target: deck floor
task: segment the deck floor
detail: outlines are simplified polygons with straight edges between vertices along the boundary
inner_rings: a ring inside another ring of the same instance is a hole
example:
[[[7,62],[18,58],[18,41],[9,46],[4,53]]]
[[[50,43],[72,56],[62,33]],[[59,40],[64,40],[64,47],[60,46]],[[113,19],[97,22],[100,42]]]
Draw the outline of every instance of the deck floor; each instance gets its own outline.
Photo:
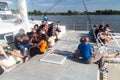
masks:
[[[55,46],[53,47],[53,51],[59,53],[59,55],[66,56],[67,56],[67,58],[63,64],[61,65],[48,63],[40,61],[40,57],[41,58],[45,55],[37,55],[35,56],[27,62],[21,65],[15,69],[10,72],[4,74],[0,76],[0,80],[99,80],[98,75],[98,66],[95,64],[84,64],[79,61],[74,60],[71,56],[72,53],[76,48],[79,42],[79,38],[82,36],[87,36],[85,31],[68,31],[67,32],[61,40],[57,42]]]

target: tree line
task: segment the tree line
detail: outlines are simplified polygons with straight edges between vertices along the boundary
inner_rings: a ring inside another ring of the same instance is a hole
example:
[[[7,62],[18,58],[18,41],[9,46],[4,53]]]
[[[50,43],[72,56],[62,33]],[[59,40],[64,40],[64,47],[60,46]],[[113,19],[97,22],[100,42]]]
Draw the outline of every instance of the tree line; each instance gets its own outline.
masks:
[[[120,10],[116,10],[107,9],[103,10],[97,10],[94,12],[87,12],[92,15],[92,14],[97,15],[120,15]]]
[[[107,9],[103,10],[97,10],[93,12],[85,12],[87,11],[81,12],[73,10],[69,10],[66,12],[42,12],[39,10],[30,11],[29,10],[28,15],[45,15],[43,14],[52,15],[83,15],[87,14],[94,15],[120,15],[120,10],[116,10]]]
[[[28,15],[42,15],[46,14],[49,15],[80,15],[80,12],[76,11],[69,10],[66,12],[42,12],[38,10],[36,10],[28,12]]]

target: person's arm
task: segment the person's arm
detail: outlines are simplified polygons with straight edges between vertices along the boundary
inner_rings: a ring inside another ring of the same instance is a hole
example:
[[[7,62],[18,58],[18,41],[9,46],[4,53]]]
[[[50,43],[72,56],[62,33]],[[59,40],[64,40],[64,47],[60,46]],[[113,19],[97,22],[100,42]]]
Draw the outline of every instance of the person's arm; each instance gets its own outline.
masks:
[[[18,36],[17,41],[22,42],[23,42],[24,39],[22,37],[19,37]]]
[[[90,50],[91,55],[96,53],[94,53],[94,48],[95,47],[91,46],[91,52]]]
[[[43,40],[42,40],[36,45],[39,46],[43,43]]]
[[[35,38],[31,38],[29,42],[32,42],[34,39]]]
[[[73,56],[77,59],[79,59],[80,55],[80,51],[81,50],[77,49],[76,49],[74,54],[73,52]]]
[[[23,39],[24,40],[30,40],[30,39],[27,35],[23,36],[22,40]]]
[[[76,48],[75,53],[79,54],[80,57],[80,51],[81,50],[77,49]]]
[[[109,32],[113,31],[112,30],[108,28],[106,30]]]
[[[80,48],[80,43],[75,51],[75,53],[73,54],[78,60],[80,56],[81,56],[79,46]]]

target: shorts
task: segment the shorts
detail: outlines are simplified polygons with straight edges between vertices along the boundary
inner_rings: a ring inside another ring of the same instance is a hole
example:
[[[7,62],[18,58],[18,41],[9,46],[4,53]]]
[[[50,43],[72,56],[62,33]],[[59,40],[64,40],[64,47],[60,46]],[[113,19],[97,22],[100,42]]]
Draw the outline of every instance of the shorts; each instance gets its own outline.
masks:
[[[105,55],[101,53],[97,53],[92,55],[91,56],[89,60],[90,63],[93,63],[98,61]]]
[[[104,54],[100,53],[96,53],[96,54],[91,55],[90,60],[89,58],[88,63],[92,63],[99,62],[99,64],[98,64],[100,69],[101,68],[102,68],[104,64]]]
[[[8,46],[4,48],[4,50],[7,54],[8,53],[13,50],[10,46]]]

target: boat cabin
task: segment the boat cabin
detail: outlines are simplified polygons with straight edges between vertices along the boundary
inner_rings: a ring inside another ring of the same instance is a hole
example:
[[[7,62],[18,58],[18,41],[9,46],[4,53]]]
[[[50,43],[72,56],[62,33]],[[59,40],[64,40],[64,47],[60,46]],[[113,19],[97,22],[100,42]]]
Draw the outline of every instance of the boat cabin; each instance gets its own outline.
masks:
[[[7,14],[12,14],[12,11],[11,13],[9,6],[8,8],[8,3],[6,2],[1,2],[0,0],[0,15]]]

